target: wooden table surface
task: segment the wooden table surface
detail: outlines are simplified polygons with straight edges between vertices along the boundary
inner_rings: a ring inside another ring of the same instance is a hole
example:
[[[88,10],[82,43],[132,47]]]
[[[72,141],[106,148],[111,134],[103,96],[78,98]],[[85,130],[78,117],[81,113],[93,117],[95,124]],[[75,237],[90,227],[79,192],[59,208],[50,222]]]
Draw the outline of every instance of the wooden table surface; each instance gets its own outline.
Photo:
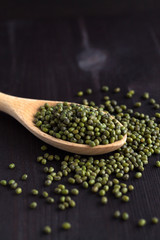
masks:
[[[77,91],[91,87],[95,93],[88,98],[99,104],[104,96],[100,91],[101,85],[108,85],[111,90],[110,95],[122,103],[133,106],[133,102],[137,101],[144,91],[149,91],[152,97],[160,103],[160,17],[156,16],[144,17],[117,17],[60,18],[43,21],[6,21],[0,22],[0,91],[6,93],[22,97],[80,102],[80,98],[76,97]],[[44,178],[43,167],[36,162],[36,157],[41,154],[40,148],[43,143],[30,133],[13,118],[1,112],[0,117],[0,179],[15,179],[23,189],[23,194],[17,197],[13,191],[0,185],[0,240],[38,240],[42,239],[55,240],[129,240],[160,240],[160,225],[152,226],[149,222],[145,228],[139,229],[136,225],[137,220],[143,216],[149,221],[152,216],[160,216],[160,206],[159,202],[160,196],[160,170],[154,166],[159,156],[152,156],[144,171],[143,178],[139,180],[135,180],[132,173],[128,182],[134,184],[135,190],[130,196],[130,202],[125,204],[108,194],[108,204],[103,206],[99,203],[100,199],[89,190],[84,190],[79,185],[80,195],[76,198],[77,207],[63,212],[56,209],[58,204],[47,205],[42,198],[30,196],[31,188],[46,189],[43,185]],[[127,223],[113,219],[112,215],[116,209],[129,212],[131,218]],[[64,220],[72,223],[72,229],[66,233],[59,228]],[[133,100],[126,100],[124,96],[129,89],[134,89],[136,94]],[[149,104],[143,104],[141,111],[151,115],[155,113]],[[42,232],[44,225],[51,225],[53,233],[46,237]],[[35,199],[38,203],[38,207],[35,211],[28,208],[29,203]],[[62,156],[66,153],[49,146],[49,152]],[[113,88],[118,86],[122,89],[121,94],[112,95]],[[23,173],[29,174],[27,182],[22,182],[20,178]],[[17,165],[15,170],[8,169],[8,165],[13,162]],[[53,163],[57,170],[60,168],[60,163]],[[48,191],[53,195],[53,185]]]

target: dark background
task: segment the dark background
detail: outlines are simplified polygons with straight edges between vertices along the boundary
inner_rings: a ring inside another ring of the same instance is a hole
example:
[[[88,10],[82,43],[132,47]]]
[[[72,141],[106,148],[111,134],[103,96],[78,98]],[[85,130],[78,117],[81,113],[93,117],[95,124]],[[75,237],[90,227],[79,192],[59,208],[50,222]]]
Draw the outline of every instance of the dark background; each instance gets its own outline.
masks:
[[[159,6],[158,1],[136,1],[130,3],[121,0],[121,4],[113,1],[103,1],[97,4],[94,0],[92,4],[88,1],[76,4],[71,1],[57,2],[53,4],[31,3],[23,3],[2,4],[0,10],[0,91],[6,93],[22,97],[55,100],[61,100],[81,102],[80,98],[76,97],[77,91],[91,87],[95,93],[88,98],[99,104],[105,95],[100,92],[101,85],[108,85],[111,91],[109,95],[120,102],[132,107],[134,102],[138,100],[145,90],[160,103],[160,27]],[[151,157],[149,164],[145,169],[142,180],[135,180],[131,174],[129,182],[135,185],[135,191],[130,196],[131,201],[125,205],[108,194],[109,203],[103,207],[100,203],[100,199],[89,191],[79,187],[81,193],[76,199],[77,207],[63,212],[57,210],[57,205],[47,205],[42,198],[32,197],[29,193],[32,188],[44,189],[43,184],[44,176],[43,167],[36,162],[36,157],[41,154],[40,146],[44,144],[30,133],[14,119],[1,112],[0,117],[0,179],[15,179],[23,189],[23,195],[17,196],[8,188],[0,187],[0,240],[37,240],[41,239],[70,240],[108,240],[133,239],[158,240],[160,233],[159,225],[153,226],[149,223],[152,216],[160,216],[160,207],[159,202],[160,196],[159,183],[160,185],[159,169],[154,167],[156,160],[160,158],[156,156]],[[130,219],[127,223],[113,219],[112,214],[118,209],[129,212]],[[72,229],[66,233],[59,228],[64,220],[72,223]],[[149,104],[143,102],[141,111],[151,115],[155,113]],[[136,226],[137,220],[142,217],[146,218],[148,222],[147,226],[141,229]],[[133,100],[126,100],[124,96],[129,89],[133,89],[137,92]],[[50,236],[44,236],[41,231],[45,225],[51,225],[53,232]],[[60,154],[62,158],[66,153],[49,146],[49,153]],[[29,203],[35,199],[38,203],[38,207],[35,211],[28,208]],[[122,88],[121,93],[116,95],[112,94],[113,88],[118,86]],[[27,182],[22,182],[20,178],[25,172],[29,176]],[[13,162],[17,165],[15,170],[9,170],[8,165]],[[48,190],[53,197],[53,186],[52,186]],[[60,166],[59,162],[55,163],[57,170]]]

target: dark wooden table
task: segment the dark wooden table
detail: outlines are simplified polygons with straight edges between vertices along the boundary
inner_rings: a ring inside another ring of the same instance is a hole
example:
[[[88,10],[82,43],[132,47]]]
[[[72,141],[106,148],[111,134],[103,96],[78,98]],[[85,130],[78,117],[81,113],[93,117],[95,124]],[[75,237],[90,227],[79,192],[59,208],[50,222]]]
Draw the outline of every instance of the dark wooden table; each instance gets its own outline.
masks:
[[[81,100],[75,95],[78,91],[91,87],[95,92],[89,98],[99,104],[104,96],[99,90],[103,84],[110,86],[112,97],[132,107],[134,101],[138,100],[144,91],[149,91],[152,97],[160,102],[160,21],[160,17],[156,16],[130,17],[113,17],[60,18],[43,21],[5,21],[0,23],[0,91],[22,97],[42,99],[63,100],[79,102]],[[63,212],[57,210],[57,204],[48,205],[40,198],[34,197],[29,194],[32,188],[45,189],[43,185],[44,175],[41,165],[36,162],[36,157],[41,154],[40,146],[44,144],[30,133],[13,118],[1,112],[0,117],[0,179],[16,179],[23,190],[22,196],[17,196],[8,188],[0,186],[0,240],[38,240],[43,239],[66,240],[118,240],[122,239],[139,240],[160,240],[160,225],[152,226],[149,222],[145,228],[139,229],[136,225],[137,220],[143,216],[149,221],[152,216],[160,216],[160,191],[159,187],[160,181],[160,174],[159,169],[154,167],[155,162],[160,156],[153,156],[145,169],[142,180],[135,180],[132,175],[128,182],[134,184],[136,190],[130,195],[131,201],[127,204],[122,204],[120,200],[116,200],[109,194],[109,200],[107,205],[103,206],[99,203],[99,198],[88,190],[80,188],[80,194],[77,198],[77,207]],[[130,212],[130,220],[125,223],[112,218],[113,212],[117,209]],[[62,222],[66,220],[72,222],[72,229],[66,233],[60,229]],[[54,232],[48,236],[42,235],[42,229],[47,224],[52,226]],[[130,89],[134,89],[136,94],[133,100],[125,100],[124,95]],[[154,112],[149,104],[143,104],[141,111],[154,116]],[[38,198],[38,207],[35,211],[28,208],[29,203]],[[112,89],[117,86],[121,87],[122,91],[119,95],[112,95]],[[50,146],[49,151],[64,156],[64,152]],[[28,173],[28,179],[25,183],[19,179],[23,173]],[[17,165],[15,170],[9,170],[8,165],[13,162]],[[59,162],[55,163],[57,170],[60,166]],[[53,187],[48,191],[53,195]]]

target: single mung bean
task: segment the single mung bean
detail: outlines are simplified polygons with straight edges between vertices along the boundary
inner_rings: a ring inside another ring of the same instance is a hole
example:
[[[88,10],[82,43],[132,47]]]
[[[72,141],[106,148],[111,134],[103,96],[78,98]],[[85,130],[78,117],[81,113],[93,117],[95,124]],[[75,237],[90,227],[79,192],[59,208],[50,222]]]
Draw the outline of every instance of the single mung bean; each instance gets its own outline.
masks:
[[[15,193],[18,195],[22,193],[22,188],[19,187],[15,189]]]
[[[100,197],[101,196],[104,196],[106,194],[105,190],[101,189],[99,192]]]
[[[156,112],[158,113],[155,113],[155,117],[158,118],[160,118],[160,113]]]
[[[39,193],[37,189],[32,189],[31,192],[32,195],[38,195]]]
[[[12,179],[8,181],[8,184],[11,185],[15,183],[15,180]]]
[[[65,230],[67,230],[71,229],[71,224],[69,222],[65,222],[62,224],[62,228]]]
[[[114,217],[117,218],[119,218],[121,215],[120,211],[118,210],[117,209],[114,213]]]
[[[155,154],[160,154],[160,148],[156,148],[154,151]]]
[[[159,221],[160,220],[156,217],[152,217],[151,221],[153,224],[157,224]]]
[[[45,159],[47,159],[49,155],[49,153],[46,153],[43,155]]]
[[[65,208],[68,208],[69,207],[69,203],[67,202],[62,203],[64,204]]]
[[[141,102],[136,102],[134,105],[134,107],[139,108],[137,107],[141,107],[142,103],[141,105]]]
[[[46,198],[47,198],[49,194],[47,193],[49,192],[43,191],[42,194],[43,197]]]
[[[160,161],[156,161],[156,167],[160,167]]]
[[[145,99],[149,99],[149,93],[147,92],[145,92],[142,97]]]
[[[64,196],[66,201],[69,202],[72,200],[70,196],[65,196],[67,197]]]
[[[55,158],[54,157],[53,155],[49,155],[47,159],[50,161],[51,161]]]
[[[51,234],[52,230],[50,226],[49,227],[48,225],[44,227],[43,232],[46,234]]]
[[[55,160],[59,161],[60,160],[60,156],[59,155],[55,155],[54,158]]]
[[[98,192],[99,189],[95,184],[92,188],[92,192]]]
[[[68,195],[69,194],[69,190],[67,189],[62,189],[61,192],[62,195]]]
[[[79,190],[75,188],[74,187],[71,191],[72,194],[74,195],[78,195],[79,194]]]
[[[134,190],[134,186],[133,185],[129,185],[128,188],[129,191],[133,191]]]
[[[69,203],[70,207],[72,207],[72,208],[76,206],[76,202],[74,200],[70,200]]]
[[[54,198],[50,197],[47,197],[46,200],[47,203],[54,203]]]
[[[15,165],[16,164],[13,163],[9,164],[9,168],[12,169],[16,168],[15,167]]]
[[[28,176],[27,174],[23,174],[21,178],[23,181],[27,180]]]
[[[54,172],[54,168],[53,167],[49,167],[48,172],[50,173]]]
[[[54,189],[54,192],[57,194],[59,194],[63,191],[61,189],[57,187],[57,188]]]
[[[65,203],[60,203],[58,206],[59,209],[61,210],[65,210],[66,208],[64,204]]]
[[[83,91],[79,91],[77,94],[77,96],[81,97],[82,95],[83,97]]]
[[[127,212],[123,212],[121,217],[123,218],[121,219],[125,221],[129,219],[129,214]]]
[[[101,90],[104,92],[105,92],[109,91],[109,87],[107,86],[102,86]]]
[[[72,184],[76,183],[75,182],[75,179],[71,177],[69,179],[68,177],[68,182]]]
[[[42,156],[38,156],[37,158],[37,162],[41,162],[43,158]]]
[[[121,199],[122,199],[123,202],[129,202],[130,199],[129,196],[125,195],[123,195]]]
[[[33,209],[37,208],[37,202],[33,202],[32,203],[31,202],[29,206],[32,210]]]
[[[60,200],[60,202],[64,203],[66,199],[66,197],[65,196],[61,196],[59,200]]]
[[[128,191],[127,187],[122,187],[121,192],[124,194],[126,194]]]
[[[156,103],[155,99],[151,98],[150,101],[151,104],[155,104]]]
[[[90,95],[91,93],[92,95],[92,89],[88,88],[86,91],[86,93]]]
[[[145,226],[146,224],[146,220],[144,219],[140,219],[138,222],[138,226],[141,227]]]
[[[114,93],[119,93],[121,89],[118,87],[114,89]]]
[[[48,167],[44,167],[43,170],[45,173],[48,173],[49,168]]]
[[[7,181],[5,180],[1,180],[0,183],[2,186],[6,186],[7,185]]]
[[[41,161],[41,164],[46,165],[47,161],[47,160],[43,158]]]
[[[47,150],[47,146],[46,145],[42,145],[41,148],[42,151],[46,151]]]
[[[141,172],[137,172],[135,175],[135,179],[136,177],[137,179],[142,177],[142,173]]]
[[[84,188],[88,188],[88,182],[84,181],[82,184],[82,185]]]
[[[160,104],[155,103],[154,105],[154,109],[160,109]]]
[[[59,183],[58,188],[62,190],[67,188],[65,186],[64,184],[60,184]]]
[[[45,186],[48,186],[52,184],[52,181],[48,179],[48,180],[45,181]]]
[[[108,201],[107,197],[103,196],[102,195],[101,202],[102,204],[106,204]]]
[[[16,189],[18,185],[15,181],[14,183],[9,186],[13,189]]]

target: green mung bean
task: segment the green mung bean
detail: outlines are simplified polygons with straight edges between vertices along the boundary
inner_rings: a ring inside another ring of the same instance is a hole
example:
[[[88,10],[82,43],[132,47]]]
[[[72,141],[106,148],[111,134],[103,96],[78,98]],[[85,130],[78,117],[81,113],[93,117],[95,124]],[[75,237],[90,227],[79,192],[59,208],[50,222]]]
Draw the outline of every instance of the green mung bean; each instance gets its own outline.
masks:
[[[47,150],[47,146],[46,145],[42,145],[41,148],[42,151],[46,151]]]
[[[122,199],[123,202],[128,202],[130,200],[129,196],[125,195],[123,195],[121,199]]]
[[[42,194],[43,197],[46,198],[47,198],[49,194],[47,193],[49,192],[43,191]]]
[[[86,93],[90,95],[91,93],[92,95],[92,89],[88,88],[86,91]]]
[[[83,97],[83,91],[79,91],[77,94],[77,96],[81,97],[82,95]]]
[[[19,187],[15,189],[15,193],[18,195],[22,193],[22,188]]]
[[[18,186],[19,185],[15,182],[10,185],[10,186],[12,189],[16,189]]]
[[[144,219],[140,219],[138,222],[138,226],[141,227],[145,226],[146,224],[146,220]]]
[[[141,105],[141,102],[136,102],[134,105],[134,107],[139,108],[137,107],[141,107],[142,103]]]
[[[108,201],[107,197],[103,196],[102,195],[101,202],[102,204],[106,204]]]
[[[39,193],[37,189],[32,189],[31,192],[32,195],[38,195]]]
[[[74,195],[78,195],[79,194],[79,190],[75,188],[74,187],[71,191],[72,194]]]
[[[123,126],[121,126],[115,118],[111,119],[109,114],[99,109],[92,108],[96,105],[92,100],[90,103],[90,107],[86,107],[82,105],[63,103],[59,103],[53,107],[49,107],[50,113],[47,122],[45,119],[43,123],[39,128],[44,132],[44,127],[50,129],[51,122],[52,124],[53,137],[76,143],[85,144],[89,145],[90,147],[94,147],[101,144],[105,144],[112,143],[123,138],[127,131]],[[43,159],[37,157],[38,162],[40,160],[42,164],[47,164],[47,159],[51,158],[47,152],[47,157],[45,153]],[[54,158],[56,160],[60,160],[59,156],[55,155]],[[116,104],[116,101],[112,101],[112,103]]]
[[[123,212],[121,217],[123,218],[121,219],[125,221],[129,219],[129,214],[127,212]]]
[[[69,203],[70,207],[72,207],[72,208],[76,206],[76,202],[74,200],[70,200]]]
[[[23,174],[21,178],[23,181],[27,180],[28,176],[27,174]]]
[[[101,90],[104,92],[108,92],[109,91],[109,87],[107,86],[102,86]]]
[[[15,180],[12,179],[8,181],[8,184],[11,185],[15,183]]]
[[[15,165],[16,164],[13,163],[9,164],[9,168],[12,169],[16,168],[15,167]]]
[[[151,98],[150,101],[151,104],[155,104],[156,103],[155,99]]]
[[[135,175],[135,179],[136,177],[137,179],[142,177],[142,173],[141,172],[137,172]]]
[[[118,210],[117,209],[114,213],[114,217],[117,218],[119,218],[121,215],[120,211]]]
[[[33,209],[37,208],[37,202],[33,202],[32,203],[31,202],[29,206],[32,210]]]
[[[122,90],[118,87],[114,89],[114,93],[118,93]]]
[[[134,186],[133,185],[129,185],[128,188],[129,191],[133,191],[134,190]]]
[[[145,92],[142,97],[145,99],[149,99],[149,93],[147,92]]]
[[[47,197],[46,200],[47,203],[54,203],[54,198],[50,197]]]
[[[65,222],[62,224],[62,228],[65,230],[67,230],[71,229],[71,224],[69,222]]]
[[[156,217],[152,217],[151,221],[153,224],[157,224],[159,221],[160,220]]]
[[[50,226],[49,227],[48,225],[44,227],[43,232],[46,234],[51,234],[52,230]]]
[[[6,186],[7,185],[7,181],[5,180],[1,180],[0,183],[2,186]]]
[[[156,167],[160,167],[160,161],[156,161]]]

